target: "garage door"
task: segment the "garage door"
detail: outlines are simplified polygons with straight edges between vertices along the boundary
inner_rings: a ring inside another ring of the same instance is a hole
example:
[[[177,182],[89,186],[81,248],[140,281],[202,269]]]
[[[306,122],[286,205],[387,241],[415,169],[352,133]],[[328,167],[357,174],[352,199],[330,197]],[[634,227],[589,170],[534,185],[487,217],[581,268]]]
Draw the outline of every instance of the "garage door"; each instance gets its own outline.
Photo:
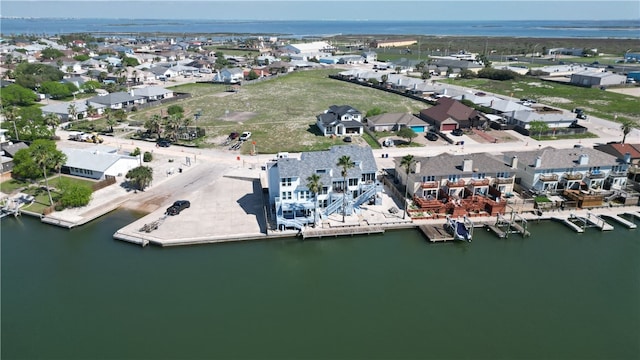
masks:
[[[456,124],[443,124],[442,127],[441,131],[451,131],[456,129]]]
[[[414,132],[419,133],[424,132],[425,130],[425,126],[411,126],[411,128]]]

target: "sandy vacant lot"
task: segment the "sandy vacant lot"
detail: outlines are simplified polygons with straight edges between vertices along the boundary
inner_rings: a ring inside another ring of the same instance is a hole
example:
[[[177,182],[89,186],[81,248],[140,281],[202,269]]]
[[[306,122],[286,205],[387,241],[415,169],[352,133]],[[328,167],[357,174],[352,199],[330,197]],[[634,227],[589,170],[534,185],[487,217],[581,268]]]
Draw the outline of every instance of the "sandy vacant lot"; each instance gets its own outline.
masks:
[[[606,91],[609,91],[623,94],[638,97],[640,97],[640,87],[634,87],[630,88],[609,89]]]

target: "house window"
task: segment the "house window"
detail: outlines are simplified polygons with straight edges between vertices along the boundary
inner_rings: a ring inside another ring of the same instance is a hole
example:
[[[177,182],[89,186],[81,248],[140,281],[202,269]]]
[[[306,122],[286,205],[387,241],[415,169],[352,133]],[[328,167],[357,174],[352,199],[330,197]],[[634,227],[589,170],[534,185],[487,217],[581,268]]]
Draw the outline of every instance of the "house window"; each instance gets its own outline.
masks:
[[[282,194],[281,198],[284,200],[291,200],[292,198],[292,192],[290,191],[283,191]]]
[[[459,175],[449,175],[448,178],[449,181],[453,182],[457,182],[459,179],[460,178]]]
[[[363,173],[361,179],[364,182],[371,181],[375,180],[375,173]]]
[[[472,175],[472,179],[482,179],[486,178],[486,174],[484,173],[473,173]]]
[[[292,184],[292,178],[288,177],[289,178],[281,178],[281,186],[291,186]]]
[[[308,191],[300,191],[298,194],[298,199],[301,200],[305,200],[310,198],[310,192]]]
[[[508,178],[510,177],[510,173],[506,172],[499,172],[495,175],[499,178]]]
[[[599,173],[600,171],[600,167],[598,166],[596,167],[591,167],[590,166],[589,171],[595,174]]]
[[[352,178],[348,179],[349,186],[357,186],[359,182],[357,178]]]
[[[326,173],[326,169],[318,169],[314,172],[316,172],[316,174],[324,174]]]
[[[436,181],[436,177],[432,175],[428,176],[423,176],[422,178],[422,182],[434,182]]]

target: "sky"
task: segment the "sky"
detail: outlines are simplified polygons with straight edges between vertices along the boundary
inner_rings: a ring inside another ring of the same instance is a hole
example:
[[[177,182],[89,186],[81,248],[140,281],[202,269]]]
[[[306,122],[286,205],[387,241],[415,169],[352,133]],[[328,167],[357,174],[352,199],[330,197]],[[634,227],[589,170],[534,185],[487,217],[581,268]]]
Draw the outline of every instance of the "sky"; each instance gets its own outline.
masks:
[[[640,23],[640,0],[615,0],[611,1],[597,0],[496,0],[492,1],[478,0],[374,0],[322,1],[288,0],[273,1],[269,0],[199,0],[194,1],[148,0],[83,0],[67,1],[45,0],[1,0],[0,5],[0,17],[18,17],[109,18],[249,20],[503,20],[630,20],[637,19]]]

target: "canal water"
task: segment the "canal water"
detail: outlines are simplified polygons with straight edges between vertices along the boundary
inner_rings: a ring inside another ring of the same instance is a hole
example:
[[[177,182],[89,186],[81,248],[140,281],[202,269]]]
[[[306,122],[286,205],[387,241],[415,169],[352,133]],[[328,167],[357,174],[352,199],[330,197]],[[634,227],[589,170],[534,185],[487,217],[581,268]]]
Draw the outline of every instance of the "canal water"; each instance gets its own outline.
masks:
[[[390,231],[383,235],[361,236],[304,241],[289,239],[169,248],[142,247],[113,240],[111,235],[139,215],[120,210],[77,229],[67,230],[45,225],[28,216],[1,220],[2,359],[128,359],[182,359],[205,358],[297,359],[308,358],[335,359],[516,359],[638,359],[640,355],[640,238],[637,230],[628,230],[617,224],[611,233],[590,229],[578,235],[557,222],[531,223],[532,237],[500,239],[482,230],[476,230],[473,243],[428,243],[417,230]]]

